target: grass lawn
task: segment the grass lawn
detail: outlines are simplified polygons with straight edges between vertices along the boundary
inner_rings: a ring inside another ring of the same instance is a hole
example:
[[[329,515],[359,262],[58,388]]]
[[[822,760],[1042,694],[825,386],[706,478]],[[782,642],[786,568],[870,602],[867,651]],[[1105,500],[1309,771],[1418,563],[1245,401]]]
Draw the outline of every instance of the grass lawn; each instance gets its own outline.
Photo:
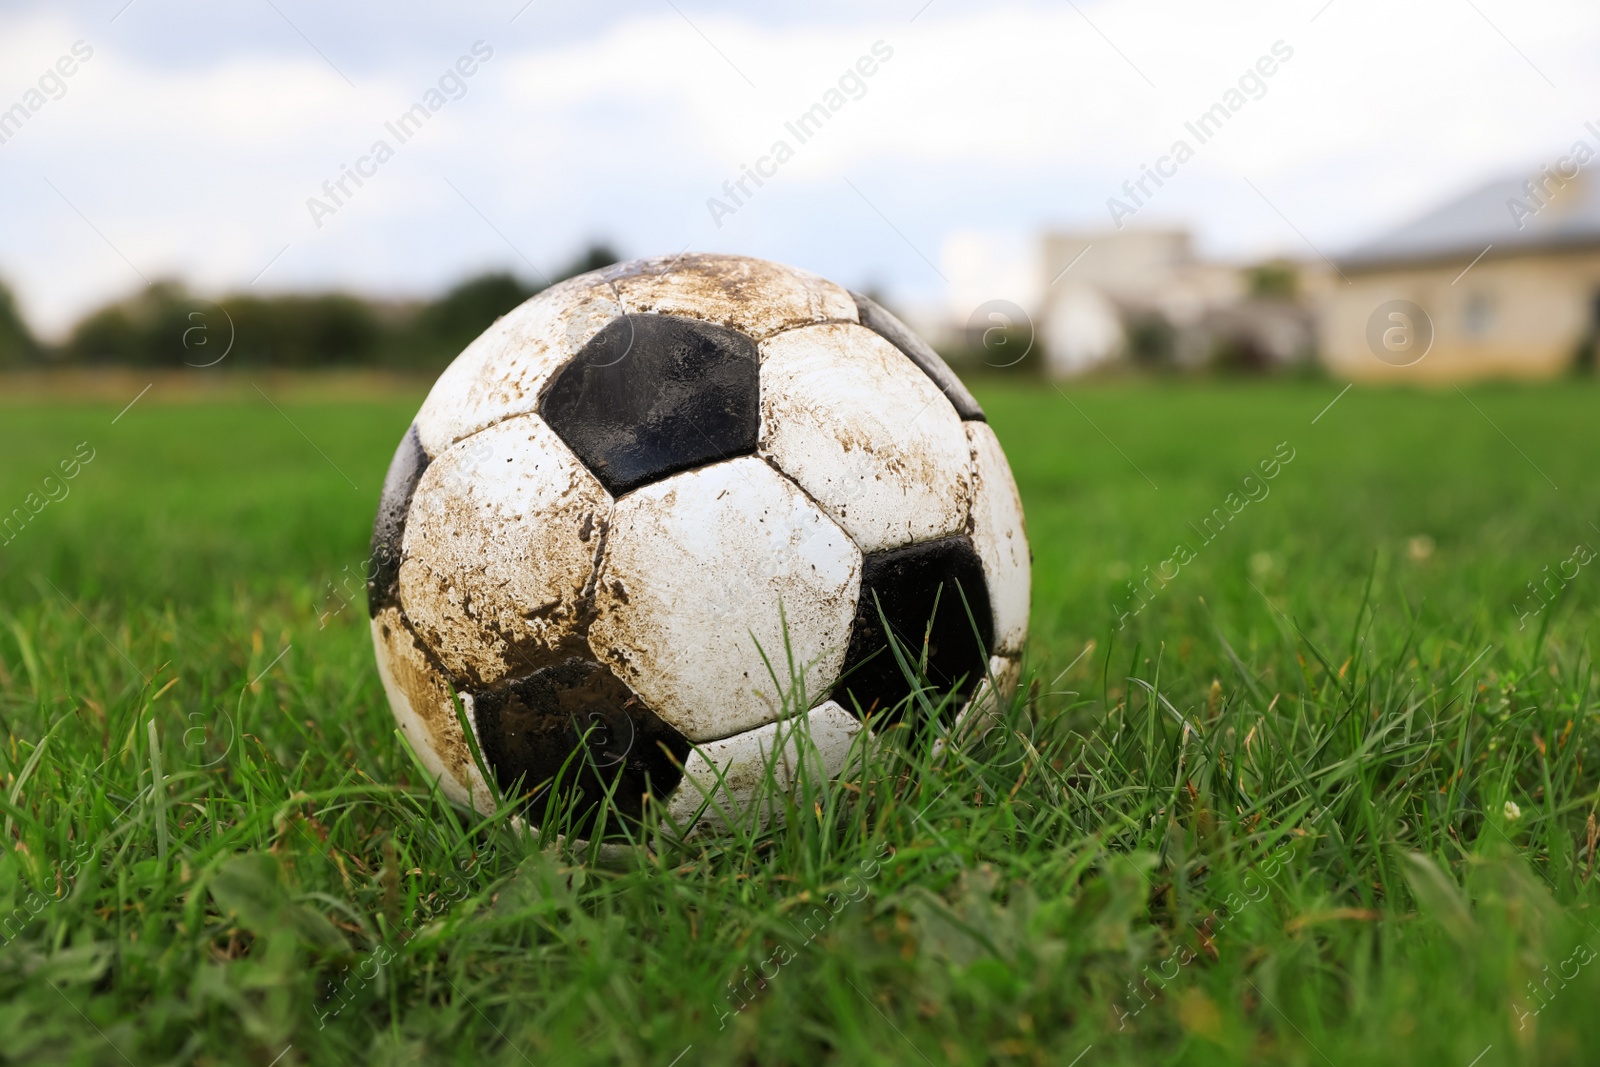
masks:
[[[1591,884],[1600,775],[1593,665],[1600,547],[1600,390],[1583,386],[1404,393],[1309,383],[997,387],[979,390],[1020,480],[1036,562],[1029,683],[1002,732],[935,761],[887,744],[863,782],[821,786],[767,836],[647,852],[612,868],[516,837],[504,820],[469,821],[432,796],[395,734],[374,666],[358,580],[382,474],[421,394],[361,401],[252,390],[176,402],[159,386],[113,422],[126,401],[0,405],[0,513],[25,504],[63,460],[77,472],[0,551],[0,786],[5,820],[0,880],[0,1063],[291,1064],[1114,1064],[1593,1063],[1600,1059],[1600,921]]]

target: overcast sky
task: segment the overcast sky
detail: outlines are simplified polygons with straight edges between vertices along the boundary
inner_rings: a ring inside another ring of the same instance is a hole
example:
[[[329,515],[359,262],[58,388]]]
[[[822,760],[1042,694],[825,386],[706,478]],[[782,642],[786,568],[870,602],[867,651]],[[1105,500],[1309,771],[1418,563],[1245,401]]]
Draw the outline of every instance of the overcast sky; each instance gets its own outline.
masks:
[[[573,0],[490,0],[450,4],[308,0],[96,0],[75,5],[7,0],[0,12],[0,112],[23,106],[0,150],[0,270],[37,328],[55,334],[90,305],[174,275],[205,291],[339,286],[382,295],[424,295],[472,271],[505,266],[534,279],[601,237],[632,256],[695,249],[737,251],[785,261],[916,304],[947,299],[952,250],[976,234],[1022,235],[1045,226],[1103,229],[1113,224],[1106,201],[1184,138],[1194,152],[1127,224],[1188,223],[1213,255],[1333,254],[1489,177],[1533,172],[1600,128],[1600,5],[1579,0],[1100,0],[1009,5],[948,0],[739,4],[675,0],[581,4]],[[1204,145],[1187,128],[1277,46],[1292,54],[1241,93],[1244,103]],[[737,205],[722,189],[782,140],[793,156],[762,163],[769,176]],[[430,101],[439,106],[404,143],[385,124]],[[785,126],[819,102],[832,114],[804,143]],[[358,164],[369,174],[333,199],[322,186]],[[463,56],[472,73],[428,97]],[[380,164],[371,152],[380,139],[393,151]]]

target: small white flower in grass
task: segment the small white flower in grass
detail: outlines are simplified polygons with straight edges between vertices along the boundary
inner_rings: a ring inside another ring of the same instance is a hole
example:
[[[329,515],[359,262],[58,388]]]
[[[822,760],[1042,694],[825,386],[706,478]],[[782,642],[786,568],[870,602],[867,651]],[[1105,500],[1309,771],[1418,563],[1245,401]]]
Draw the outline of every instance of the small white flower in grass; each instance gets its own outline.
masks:
[[[1503,810],[1503,815],[1507,821],[1515,821],[1520,819],[1522,814],[1520,807],[1514,801],[1508,800],[1504,803]]]

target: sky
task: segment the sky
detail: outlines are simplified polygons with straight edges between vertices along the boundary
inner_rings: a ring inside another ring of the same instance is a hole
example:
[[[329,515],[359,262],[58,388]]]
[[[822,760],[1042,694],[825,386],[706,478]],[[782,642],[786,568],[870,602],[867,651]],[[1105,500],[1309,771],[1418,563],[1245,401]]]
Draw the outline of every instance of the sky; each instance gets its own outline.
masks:
[[[82,312],[162,278],[179,278],[202,293],[340,288],[385,297],[424,297],[477,270],[509,269],[535,281],[601,239],[630,256],[708,249],[774,258],[917,307],[979,301],[988,277],[972,278],[973,248],[1024,251],[1039,230],[1184,224],[1206,254],[1242,261],[1281,254],[1329,258],[1491,178],[1535,173],[1583,139],[1600,148],[1600,7],[1580,0],[1096,0],[1010,4],[937,0],[813,0],[740,5],[690,0],[468,0],[456,3],[288,0],[96,0],[75,4],[6,0],[0,23],[0,275],[40,333],[58,338]],[[1137,202],[1124,190],[1182,140],[1193,150]],[[1187,127],[1233,90],[1243,102],[1203,144]],[[996,262],[990,298],[1010,298],[1027,284],[1024,269]],[[829,115],[798,135],[788,127],[819,102]],[[389,128],[420,103],[413,126]]]

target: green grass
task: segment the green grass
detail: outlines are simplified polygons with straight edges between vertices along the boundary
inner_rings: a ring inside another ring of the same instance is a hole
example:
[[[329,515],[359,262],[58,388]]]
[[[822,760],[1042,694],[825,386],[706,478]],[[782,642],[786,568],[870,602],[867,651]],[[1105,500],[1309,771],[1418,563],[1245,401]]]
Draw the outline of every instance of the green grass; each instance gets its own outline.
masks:
[[[83,441],[95,457],[0,553],[0,718],[5,826],[0,895],[0,1061],[50,1063],[679,1063],[1426,1064],[1593,1063],[1600,1048],[1600,939],[1590,875],[1600,784],[1593,660],[1597,577],[1574,546],[1600,546],[1598,391],[1585,386],[1416,393],[1355,389],[1318,417],[1340,387],[1308,384],[1078,387],[991,386],[981,396],[1010,455],[1025,498],[1036,569],[1028,686],[1002,731],[936,761],[885,744],[860,783],[819,783],[771,833],[678,849],[661,842],[612,867],[517,837],[502,820],[468,821],[432,796],[398,741],[375,672],[357,581],[382,471],[420,396],[359,404],[224,399],[164,404],[160,386],[113,424],[121,404],[0,407],[0,511],[20,504]],[[1235,516],[1225,501],[1279,447],[1293,455]],[[1553,605],[1533,615],[1526,585],[1577,568]],[[1152,578],[1138,613],[1128,586],[1176,560],[1191,552],[1168,585]],[[1207,544],[1193,527],[1220,505],[1228,521]]]

